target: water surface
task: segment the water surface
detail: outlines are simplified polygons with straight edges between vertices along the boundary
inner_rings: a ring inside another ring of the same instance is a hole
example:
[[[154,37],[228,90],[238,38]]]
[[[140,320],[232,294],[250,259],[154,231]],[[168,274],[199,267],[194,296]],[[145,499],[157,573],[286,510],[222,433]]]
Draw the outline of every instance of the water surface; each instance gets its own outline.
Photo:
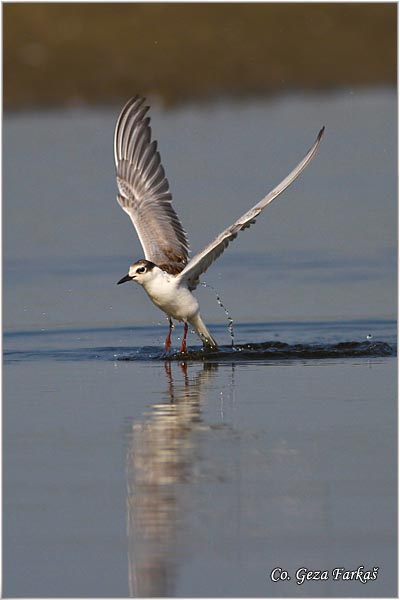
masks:
[[[284,595],[381,596],[394,592],[396,584],[396,464],[395,322],[366,321],[341,323],[285,323],[238,325],[237,336],[248,340],[253,354],[229,356],[229,346],[208,359],[200,350],[164,362],[159,347],[133,344],[162,333],[153,327],[11,332],[5,336],[5,446],[4,477],[5,591],[12,596],[200,596],[231,595],[277,596]],[[312,568],[359,567],[380,567],[379,580],[366,585],[354,582],[310,582],[300,587],[294,583],[294,571],[304,565]],[[286,360],[265,352],[265,344],[249,340],[262,339],[297,350]],[[268,573],[279,565],[293,574],[293,582],[272,583]],[[310,351],[336,348],[346,346],[339,359],[329,352],[325,359],[310,358]]]

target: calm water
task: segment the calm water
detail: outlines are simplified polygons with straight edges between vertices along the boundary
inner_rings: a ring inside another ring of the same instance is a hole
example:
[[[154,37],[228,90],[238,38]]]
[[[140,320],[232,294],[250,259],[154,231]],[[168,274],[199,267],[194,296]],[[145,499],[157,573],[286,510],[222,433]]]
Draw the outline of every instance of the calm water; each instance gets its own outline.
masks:
[[[112,128],[118,110],[5,115],[4,126],[4,441],[4,595],[9,597],[206,596],[388,596],[397,594],[397,512],[396,300],[396,97],[390,91],[285,98],[278,101],[195,107],[164,113],[155,106],[153,124],[179,212],[196,250],[256,201],[290,169],[309,146],[322,123],[328,129],[320,154],[295,185],[260,217],[256,225],[235,242],[204,279],[216,288],[234,321],[235,346],[232,350],[226,317],[211,289],[198,289],[203,315],[222,347],[220,354],[204,356],[194,335],[189,336],[190,354],[167,361],[160,359],[167,324],[138,287],[114,285],[141,252],[128,220],[116,204],[111,151]],[[377,581],[310,581],[297,586],[294,572],[301,567],[331,571],[337,567],[352,569],[379,567]],[[288,571],[291,581],[272,583],[269,573],[277,566]],[[181,329],[174,330],[174,347],[178,347]]]

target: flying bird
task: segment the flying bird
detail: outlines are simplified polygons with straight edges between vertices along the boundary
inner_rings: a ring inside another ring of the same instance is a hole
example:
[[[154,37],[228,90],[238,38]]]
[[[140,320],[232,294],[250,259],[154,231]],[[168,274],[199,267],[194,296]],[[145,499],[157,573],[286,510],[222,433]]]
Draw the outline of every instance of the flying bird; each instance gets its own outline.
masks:
[[[132,281],[142,286],[153,303],[165,313],[169,320],[169,330],[165,341],[164,355],[171,349],[171,334],[174,327],[173,320],[183,322],[185,330],[179,352],[186,352],[188,327],[189,323],[200,338],[205,349],[218,350],[218,345],[201,318],[198,301],[192,293],[200,282],[199,278],[223,252],[240,231],[255,223],[256,217],[299,176],[317,152],[325,127],[321,129],[312,147],[289,175],[252,208],[221,233],[199,253],[189,259],[189,245],[186,233],[172,205],[172,196],[157,147],[157,142],[151,139],[150,117],[146,116],[149,109],[145,104],[145,99],[135,96],[126,103],[117,120],[114,137],[114,152],[118,190],[117,200],[121,207],[129,216],[135,228],[143,249],[145,258],[131,264],[127,275],[119,280],[117,284]]]

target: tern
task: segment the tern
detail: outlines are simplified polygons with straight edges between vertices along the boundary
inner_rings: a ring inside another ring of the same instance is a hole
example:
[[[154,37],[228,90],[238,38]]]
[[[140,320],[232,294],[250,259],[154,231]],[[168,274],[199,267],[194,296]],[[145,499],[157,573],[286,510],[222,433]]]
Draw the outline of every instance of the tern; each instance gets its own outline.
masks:
[[[117,200],[122,209],[129,215],[143,248],[145,258],[131,264],[127,275],[116,283],[132,281],[142,286],[153,303],[166,314],[169,320],[169,329],[164,348],[164,356],[171,349],[171,334],[174,327],[173,319],[184,323],[184,332],[179,352],[186,352],[189,323],[201,340],[205,349],[217,351],[218,345],[201,318],[198,301],[192,293],[200,282],[200,277],[223,252],[238,233],[255,223],[256,217],[298,177],[316,154],[325,128],[321,129],[312,147],[289,175],[252,208],[221,233],[199,253],[189,260],[189,245],[187,235],[172,205],[172,196],[157,147],[157,142],[151,139],[150,117],[146,116],[149,109],[143,97],[135,96],[126,103],[117,120],[114,137],[114,152],[118,190]]]

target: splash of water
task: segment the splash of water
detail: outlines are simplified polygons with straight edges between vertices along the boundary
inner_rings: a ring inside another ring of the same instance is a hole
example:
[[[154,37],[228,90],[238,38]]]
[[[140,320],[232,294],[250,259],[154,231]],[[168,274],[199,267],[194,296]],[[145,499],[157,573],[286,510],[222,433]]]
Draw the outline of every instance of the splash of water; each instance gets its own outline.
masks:
[[[227,326],[231,339],[231,345],[233,348],[234,344],[234,337],[233,320],[230,315],[229,311],[223,303],[218,293],[214,287],[212,285],[205,282],[200,282],[201,287],[209,288],[213,291],[216,297],[217,302],[219,305],[224,311],[228,321],[228,325]]]

